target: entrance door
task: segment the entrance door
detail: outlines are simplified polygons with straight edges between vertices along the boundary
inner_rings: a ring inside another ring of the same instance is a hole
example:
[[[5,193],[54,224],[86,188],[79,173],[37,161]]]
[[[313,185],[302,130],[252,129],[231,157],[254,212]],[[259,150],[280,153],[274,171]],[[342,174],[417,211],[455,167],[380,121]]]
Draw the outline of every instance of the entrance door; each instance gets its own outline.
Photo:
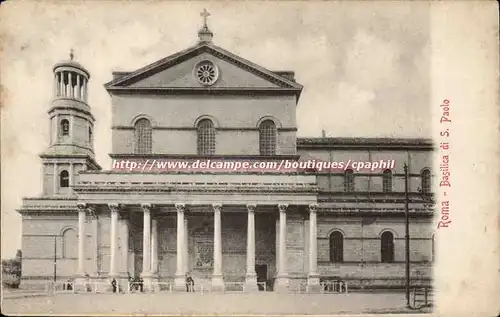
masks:
[[[263,282],[265,282],[267,287],[268,283],[267,278],[267,264],[257,264],[255,267],[255,269],[257,277],[257,281],[258,283]],[[258,287],[259,291],[264,291],[264,288],[262,284],[258,284]]]

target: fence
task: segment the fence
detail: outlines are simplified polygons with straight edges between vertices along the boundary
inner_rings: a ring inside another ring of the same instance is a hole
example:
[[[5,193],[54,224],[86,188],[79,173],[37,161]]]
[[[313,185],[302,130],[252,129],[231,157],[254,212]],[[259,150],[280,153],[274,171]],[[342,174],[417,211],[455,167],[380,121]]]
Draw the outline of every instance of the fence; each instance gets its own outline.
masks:
[[[346,282],[344,281],[326,281],[320,283],[321,289],[321,293],[348,293],[348,287]]]
[[[413,307],[416,308],[423,307],[432,306],[434,301],[433,297],[434,295],[432,288],[428,287],[424,287],[422,288],[414,288],[412,293],[413,295]]]
[[[224,291],[225,293],[240,292],[244,292],[245,290],[245,283],[243,282],[225,282],[224,285]]]

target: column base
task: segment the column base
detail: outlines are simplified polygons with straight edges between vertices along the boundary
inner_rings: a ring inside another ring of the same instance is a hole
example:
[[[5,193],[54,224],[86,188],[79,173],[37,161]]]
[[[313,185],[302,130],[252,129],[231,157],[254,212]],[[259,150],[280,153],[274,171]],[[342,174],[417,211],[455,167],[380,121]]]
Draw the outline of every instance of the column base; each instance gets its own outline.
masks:
[[[319,276],[318,274],[310,274],[308,275],[307,286],[307,292],[312,293],[320,293],[321,291],[321,287],[320,283]]]
[[[158,291],[158,283],[157,285],[158,280],[158,276],[155,275],[150,273],[143,273],[142,272],[141,277],[143,280],[143,291],[146,292],[153,292]]]
[[[87,291],[87,287],[88,281],[85,277],[81,275],[77,275],[74,279],[73,283],[74,291],[77,292],[85,292]]]
[[[287,276],[285,275],[281,276],[278,276],[278,278],[276,280],[274,287],[274,291],[280,293],[284,293],[288,292],[289,284],[289,280]]]
[[[181,292],[185,292],[187,291],[186,284],[186,279],[185,275],[176,275],[174,280],[174,284],[173,289],[175,291]]]
[[[212,276],[212,280],[211,291],[214,292],[222,292],[225,290],[225,286],[222,275],[214,275]]]
[[[244,288],[245,292],[258,292],[257,280],[256,275],[255,273],[251,273],[246,275]]]

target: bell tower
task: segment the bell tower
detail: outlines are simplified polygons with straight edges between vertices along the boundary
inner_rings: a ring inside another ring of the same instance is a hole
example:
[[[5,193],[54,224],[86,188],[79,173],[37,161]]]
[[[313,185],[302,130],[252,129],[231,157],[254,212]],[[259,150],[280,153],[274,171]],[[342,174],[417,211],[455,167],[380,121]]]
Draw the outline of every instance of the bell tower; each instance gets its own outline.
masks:
[[[74,54],[72,49],[69,60],[57,63],[53,68],[53,97],[50,110],[48,111],[50,126],[50,137],[48,149],[40,155],[43,165],[43,196],[73,196],[72,187],[75,183],[80,171],[101,169],[95,160],[94,147],[94,125],[95,121],[88,103],[88,86],[90,74],[83,66],[74,60]]]

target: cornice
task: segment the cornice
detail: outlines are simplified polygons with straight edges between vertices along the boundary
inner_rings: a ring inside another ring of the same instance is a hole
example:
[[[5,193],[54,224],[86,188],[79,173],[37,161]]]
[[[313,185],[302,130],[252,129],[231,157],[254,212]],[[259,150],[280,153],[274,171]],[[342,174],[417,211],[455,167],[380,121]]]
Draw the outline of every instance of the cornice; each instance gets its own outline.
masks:
[[[434,150],[434,144],[432,139],[417,138],[413,139],[405,138],[328,138],[297,138],[297,149],[314,149],[318,150],[333,149],[351,150],[362,149],[385,150],[421,150],[430,151]]]
[[[173,193],[184,192],[194,192],[201,193],[205,195],[221,193],[277,193],[290,193],[294,194],[307,193],[317,194],[317,189],[314,185],[306,184],[302,186],[295,184],[292,186],[289,184],[283,184],[261,185],[262,184],[250,185],[232,184],[222,183],[215,185],[198,184],[196,183],[189,184],[179,183],[177,184],[164,182],[148,183],[137,182],[133,184],[129,183],[124,184],[117,182],[114,185],[109,182],[93,182],[91,183],[80,183],[72,188],[74,191],[80,193],[103,192],[135,193],[154,192],[169,192]]]
[[[165,95],[172,94],[193,96],[194,95],[234,95],[253,96],[257,95],[270,96],[274,96],[295,95],[297,99],[300,94],[300,89],[296,88],[269,88],[265,87],[259,88],[235,87],[131,87],[127,86],[123,87],[120,86],[116,87],[107,87],[108,91],[117,95],[121,94],[148,95]]]
[[[178,127],[172,126],[152,126],[152,130],[168,130],[177,131],[197,131],[197,127],[187,126],[176,126]],[[258,132],[260,128],[256,127],[218,127],[214,130],[223,131],[254,131]],[[135,126],[121,125],[116,125],[111,127],[112,130],[135,130]],[[295,127],[286,127],[284,128],[277,128],[277,131],[290,132],[296,132],[298,129]]]
[[[133,158],[140,159],[157,158],[166,159],[207,160],[211,159],[218,160],[224,159],[231,160],[263,160],[268,161],[293,160],[297,160],[301,157],[298,155],[242,155],[237,154],[235,155],[227,154],[211,155],[185,154],[177,154],[161,153],[145,154],[123,153],[110,153],[109,156],[113,159],[118,159]],[[192,174],[188,172],[179,172],[181,173]],[[214,172],[210,172],[207,174],[211,174]],[[279,174],[284,174],[282,173],[276,173]],[[204,173],[203,171],[200,172]]]

